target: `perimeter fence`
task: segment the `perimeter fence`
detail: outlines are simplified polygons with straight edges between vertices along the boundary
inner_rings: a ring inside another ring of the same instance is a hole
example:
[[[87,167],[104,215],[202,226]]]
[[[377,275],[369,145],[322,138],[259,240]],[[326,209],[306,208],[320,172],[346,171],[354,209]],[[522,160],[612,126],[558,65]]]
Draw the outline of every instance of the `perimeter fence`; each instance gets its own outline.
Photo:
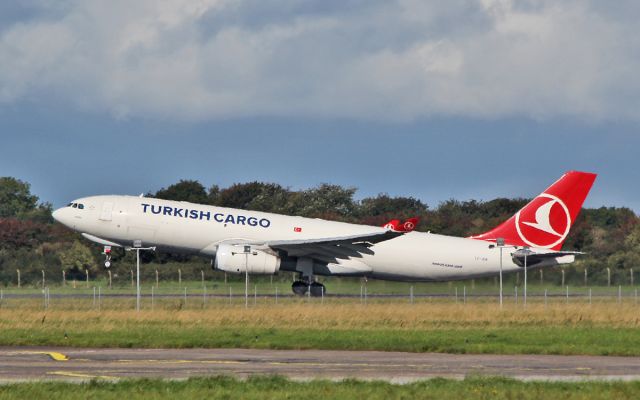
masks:
[[[320,304],[359,303],[363,305],[378,303],[414,304],[419,303],[455,303],[463,305],[469,303],[494,303],[499,306],[499,286],[486,281],[477,283],[473,281],[437,283],[403,283],[368,280],[324,280],[327,290],[317,297],[309,295],[295,296],[291,291],[290,282],[277,281],[273,282],[263,280],[249,281],[247,292],[243,281],[214,282],[210,281],[154,282],[142,282],[141,287],[141,310],[167,309],[171,310],[194,309],[205,310],[218,307],[243,305],[250,307],[259,305]],[[123,310],[136,308],[136,288],[128,285],[109,286],[107,281],[90,281],[89,283],[35,287],[0,287],[0,310],[23,307],[62,310]],[[601,286],[542,285],[538,283],[530,283],[526,288],[522,285],[504,284],[503,289],[503,303],[519,305],[534,304],[591,304],[595,303],[626,304],[639,304],[638,287],[629,285]]]

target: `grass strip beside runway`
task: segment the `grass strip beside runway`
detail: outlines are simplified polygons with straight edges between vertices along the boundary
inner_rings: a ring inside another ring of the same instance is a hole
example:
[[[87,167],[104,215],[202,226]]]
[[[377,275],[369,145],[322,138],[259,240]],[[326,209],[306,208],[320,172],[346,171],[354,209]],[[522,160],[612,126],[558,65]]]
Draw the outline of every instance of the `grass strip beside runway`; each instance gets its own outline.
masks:
[[[227,377],[206,378],[194,378],[184,381],[146,380],[126,380],[118,382],[93,381],[81,384],[49,382],[11,384],[0,387],[0,399],[50,398],[81,399],[169,399],[203,399],[275,399],[294,398],[315,399],[352,398],[381,399],[480,399],[586,399],[640,399],[640,382],[523,382],[502,378],[468,378],[463,381],[436,379],[401,385],[375,381],[369,382],[350,380],[335,382],[318,380],[307,382],[294,382],[281,377],[254,377],[243,381]]]
[[[635,304],[621,304],[531,305],[526,308],[510,306],[501,311],[495,304],[457,304],[440,303],[406,304],[390,303],[365,305],[348,303],[310,304],[296,303],[246,308],[237,305],[185,310],[167,308],[139,312],[123,309],[107,311],[50,309],[45,311],[27,306],[0,310],[0,345],[33,345],[86,347],[205,348],[322,349],[461,353],[595,355],[640,355],[640,321]]]

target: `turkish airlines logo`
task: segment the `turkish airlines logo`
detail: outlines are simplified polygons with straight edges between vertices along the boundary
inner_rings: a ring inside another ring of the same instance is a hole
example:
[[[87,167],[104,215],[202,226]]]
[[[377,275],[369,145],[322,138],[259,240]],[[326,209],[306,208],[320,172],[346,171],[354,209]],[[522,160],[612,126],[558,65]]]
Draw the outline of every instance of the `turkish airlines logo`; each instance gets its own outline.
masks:
[[[517,213],[515,221],[517,231],[520,237],[524,242],[533,247],[546,248],[552,248],[564,241],[568,234],[571,226],[571,219],[569,211],[566,205],[557,197],[549,194],[543,193],[535,199],[526,207]]]

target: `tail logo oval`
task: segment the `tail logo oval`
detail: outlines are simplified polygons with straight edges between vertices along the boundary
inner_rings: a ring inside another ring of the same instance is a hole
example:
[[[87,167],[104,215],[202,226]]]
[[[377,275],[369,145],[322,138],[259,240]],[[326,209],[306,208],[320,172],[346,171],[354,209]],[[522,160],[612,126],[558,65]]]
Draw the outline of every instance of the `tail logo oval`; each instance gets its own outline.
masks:
[[[515,219],[516,227],[518,234],[522,241],[533,247],[546,248],[551,248],[563,242],[569,232],[571,225],[571,217],[568,209],[562,200],[555,196],[544,193],[539,196],[526,207],[518,212]]]

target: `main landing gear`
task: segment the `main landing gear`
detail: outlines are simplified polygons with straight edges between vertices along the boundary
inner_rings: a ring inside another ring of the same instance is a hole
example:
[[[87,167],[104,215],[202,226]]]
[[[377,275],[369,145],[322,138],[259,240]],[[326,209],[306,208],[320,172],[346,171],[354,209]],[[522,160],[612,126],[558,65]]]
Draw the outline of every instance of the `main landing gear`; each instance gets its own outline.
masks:
[[[300,280],[298,280],[292,283],[292,289],[293,293],[297,295],[302,296],[308,295],[310,290],[310,295],[314,297],[320,297],[326,295],[326,289],[324,285],[318,282],[311,282]]]

